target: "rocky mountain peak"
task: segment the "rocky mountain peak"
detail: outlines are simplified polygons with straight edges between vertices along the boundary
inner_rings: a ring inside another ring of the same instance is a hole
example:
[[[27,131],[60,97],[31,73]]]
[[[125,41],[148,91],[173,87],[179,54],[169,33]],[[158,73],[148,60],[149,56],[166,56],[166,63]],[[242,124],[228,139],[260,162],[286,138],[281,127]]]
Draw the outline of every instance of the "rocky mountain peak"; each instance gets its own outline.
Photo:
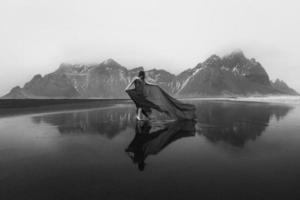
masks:
[[[128,70],[128,74],[130,77],[130,79],[136,76],[137,76],[140,71],[145,71],[144,67],[141,66]]]
[[[95,66],[91,64],[77,64],[61,63],[59,67],[54,73],[67,74],[73,74],[84,73],[88,73],[86,72]]]
[[[238,49],[231,52],[231,53],[224,56],[225,57],[241,57],[245,58],[244,52],[242,50]]]
[[[219,56],[214,54],[215,55],[210,56],[209,58],[204,61],[203,65],[205,66],[212,67],[216,67],[220,66],[220,62],[222,61],[220,57]],[[199,66],[201,66],[201,64],[196,65]]]
[[[284,81],[277,78],[274,82],[271,83],[278,88],[280,87],[283,88],[289,87],[288,86]]]
[[[73,66],[72,64],[68,63],[62,63],[59,65],[59,69],[69,68]]]
[[[16,92],[18,91],[18,93],[21,89],[21,87],[19,86],[16,86],[10,90]]]
[[[271,82],[272,86],[277,90],[281,92],[281,93],[290,94],[298,95],[298,93],[293,89],[288,86],[284,81],[277,78],[274,82]]]
[[[111,58],[105,60],[99,65],[113,66],[122,66],[120,64],[113,59]]]
[[[165,70],[159,69],[160,70],[153,68],[155,69],[152,69],[146,72],[147,76],[148,77],[152,79],[153,80],[161,82],[168,82],[172,81],[172,79],[176,76],[170,73]]]
[[[287,84],[285,82],[277,78],[274,82],[276,84]]]
[[[229,54],[224,56],[222,59],[225,67],[233,68],[231,67],[233,67],[245,65],[249,60],[245,57],[244,53],[240,50],[236,50]]]
[[[169,72],[163,69],[158,69],[155,68],[148,70],[148,73],[163,74],[174,75]]]
[[[141,67],[137,67],[130,70],[132,72],[137,72],[138,73],[140,71],[144,71],[144,67],[140,66]]]
[[[42,78],[41,74],[38,74],[34,76],[32,80],[38,80],[42,79]]]
[[[18,86],[17,86],[13,88],[12,88],[10,92],[6,95],[1,98],[5,99],[22,99],[27,98],[26,94],[24,94],[22,88]]]

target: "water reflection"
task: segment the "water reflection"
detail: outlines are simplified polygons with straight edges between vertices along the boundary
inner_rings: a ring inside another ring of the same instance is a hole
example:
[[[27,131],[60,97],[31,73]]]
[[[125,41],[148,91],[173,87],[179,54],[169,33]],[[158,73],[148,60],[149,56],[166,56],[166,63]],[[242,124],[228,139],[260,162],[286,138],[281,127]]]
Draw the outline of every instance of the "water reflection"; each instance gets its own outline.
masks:
[[[148,156],[157,154],[163,150],[167,146],[173,142],[184,137],[195,136],[195,121],[185,120],[187,121],[158,122],[156,124],[149,121],[137,121],[135,129],[135,136],[134,138],[125,151],[126,151],[134,163],[138,165],[139,170],[144,170],[145,166],[145,161]]]
[[[50,124],[57,127],[58,131],[62,134],[76,134],[80,133],[99,134],[104,135],[108,138],[113,138],[128,127],[134,127],[133,124],[135,120],[135,111],[130,107],[115,107],[111,108],[76,112],[64,113],[52,114],[37,116],[32,117],[33,122],[40,124],[41,123],[45,123]]]
[[[286,116],[292,107],[285,105],[279,105],[259,103],[247,103],[239,102],[241,103],[221,102],[200,102],[197,107],[197,113],[198,121],[202,126],[200,124],[200,130],[202,130],[198,133],[204,136],[213,143],[216,143],[221,141],[234,146],[239,147],[243,147],[247,141],[254,140],[262,134],[265,130],[269,124],[270,120],[274,117],[278,121]]]
[[[300,181],[297,177],[300,173],[299,149],[300,139],[299,135],[300,127],[297,123],[300,115],[300,105],[294,105],[293,113],[290,106],[278,105],[231,102],[193,101],[197,106],[197,122],[171,122],[162,121],[136,122],[134,105],[124,104],[113,107],[103,106],[97,109],[60,111],[61,113],[25,115],[0,119],[0,199],[162,199],[298,199]],[[146,172],[139,173],[138,168]]]
[[[279,105],[259,103],[225,102],[201,101],[196,104],[197,108],[197,133],[205,137],[211,142],[215,144],[219,142],[224,142],[230,145],[238,147],[243,147],[247,141],[254,140],[264,132],[269,123],[272,118],[280,120],[288,114],[292,107],[285,105]],[[154,125],[157,129],[157,125],[149,124],[135,124],[135,110],[133,106],[116,107],[104,109],[75,112],[52,114],[37,116],[32,118],[35,123],[46,123],[57,127],[61,134],[82,133],[99,134],[104,135],[108,138],[113,138],[122,131],[129,127],[133,129],[136,125],[136,132],[146,132],[149,128],[153,130]],[[163,128],[174,129],[179,125],[171,123],[170,124],[166,123]],[[155,134],[150,134],[150,137],[154,137]]]

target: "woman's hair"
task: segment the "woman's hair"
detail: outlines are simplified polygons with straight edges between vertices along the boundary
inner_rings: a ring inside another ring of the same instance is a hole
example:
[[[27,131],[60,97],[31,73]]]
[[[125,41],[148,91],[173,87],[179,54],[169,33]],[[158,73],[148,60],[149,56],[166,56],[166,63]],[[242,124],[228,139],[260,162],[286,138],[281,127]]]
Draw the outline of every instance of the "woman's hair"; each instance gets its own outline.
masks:
[[[145,79],[145,72],[143,71],[139,71],[138,76],[139,77],[143,80]]]

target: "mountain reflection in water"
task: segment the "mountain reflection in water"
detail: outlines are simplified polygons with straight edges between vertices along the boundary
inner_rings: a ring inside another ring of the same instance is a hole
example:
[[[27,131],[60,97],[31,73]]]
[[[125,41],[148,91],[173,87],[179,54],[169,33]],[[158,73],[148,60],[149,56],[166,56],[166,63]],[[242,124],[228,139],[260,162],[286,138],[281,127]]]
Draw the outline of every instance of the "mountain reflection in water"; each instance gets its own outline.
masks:
[[[300,173],[299,149],[300,141],[299,132],[300,104],[279,104],[193,100],[197,108],[195,121],[174,121],[162,119],[159,115],[156,120],[146,121],[136,121],[134,105],[122,101],[103,105],[99,101],[99,107],[91,109],[87,104],[73,105],[72,109],[64,110],[53,106],[55,113],[40,113],[43,109],[23,115],[18,112],[14,115],[0,118],[0,199],[44,200],[61,199],[195,199],[243,199],[247,200],[258,199],[299,199]]]
[[[274,117],[278,121],[287,115],[292,108],[292,107],[285,105],[278,105],[262,103],[247,103],[239,102],[241,103],[227,102],[200,102],[197,107],[197,115],[198,121],[201,125],[199,127],[200,129],[199,134],[204,135],[210,142],[215,143],[221,141],[237,147],[243,147],[248,140],[254,140],[263,133],[268,126],[270,121]]]
[[[85,111],[71,112],[52,114],[38,116],[32,117],[33,122],[38,123],[47,123],[57,127],[57,128],[61,134],[74,134],[78,133],[87,134],[100,134],[105,136],[108,138],[112,138],[117,135],[128,127],[134,127],[135,115],[135,110],[131,107],[113,107],[111,108],[103,109],[99,109]]]
[[[201,101],[196,103],[197,109],[196,113],[197,117],[197,122],[196,126],[197,134],[205,137],[212,143],[224,142],[233,146],[242,147],[250,140],[254,140],[262,134],[267,127],[271,119],[274,118],[278,121],[287,115],[292,108],[292,107],[285,105],[280,105],[261,103],[226,102],[212,101]],[[133,106],[124,106],[104,109],[52,114],[31,117],[35,123],[47,123],[57,127],[57,128],[61,134],[81,133],[98,134],[104,135],[108,138],[113,138],[128,127],[134,129],[138,124],[136,126],[135,114],[135,110]],[[173,129],[176,133],[175,126],[171,123],[166,123],[165,127]]]

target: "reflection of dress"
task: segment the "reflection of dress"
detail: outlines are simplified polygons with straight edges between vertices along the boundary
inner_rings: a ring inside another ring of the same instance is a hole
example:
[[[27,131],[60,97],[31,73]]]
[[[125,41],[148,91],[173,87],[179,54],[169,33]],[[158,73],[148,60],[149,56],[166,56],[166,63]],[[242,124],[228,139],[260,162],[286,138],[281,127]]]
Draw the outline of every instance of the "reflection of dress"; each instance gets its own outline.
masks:
[[[153,109],[166,113],[170,116],[177,119],[195,119],[195,106],[191,104],[182,103],[169,95],[157,85],[153,85],[145,84],[145,82],[140,79],[136,79],[134,82],[135,88],[127,91],[127,92],[130,97],[135,103],[138,108],[142,108],[142,110],[148,114],[152,111],[150,110]]]
[[[135,128],[136,133],[134,138],[126,150],[126,152],[130,152],[133,154],[132,157],[133,162],[138,164],[139,168],[142,170],[145,165],[145,160],[147,156],[157,154],[167,146],[174,141],[183,137],[194,136],[195,134],[195,120],[179,120],[181,121],[176,121],[160,124],[161,125],[159,129],[153,132],[150,131],[152,127],[149,121],[141,121],[136,124],[136,130]]]

